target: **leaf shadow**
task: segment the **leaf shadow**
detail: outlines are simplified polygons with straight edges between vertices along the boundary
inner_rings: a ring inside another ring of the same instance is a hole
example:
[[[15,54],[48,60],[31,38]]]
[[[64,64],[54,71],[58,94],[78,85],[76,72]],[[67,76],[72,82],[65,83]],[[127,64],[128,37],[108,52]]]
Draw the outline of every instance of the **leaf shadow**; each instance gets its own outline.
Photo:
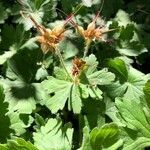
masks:
[[[36,90],[34,86],[29,84],[23,84],[25,85],[17,86],[11,86],[11,87],[10,91],[13,97],[18,99],[19,100],[23,99],[27,99],[31,97],[35,97],[36,95]]]
[[[82,113],[86,118],[87,120],[85,121],[87,121],[90,128],[90,129],[94,129],[93,128],[100,125],[99,122],[101,119],[105,117],[105,104],[101,101],[90,98],[87,99],[83,101],[83,106]]]
[[[8,111],[8,103],[4,102],[4,97],[5,97],[3,93],[3,90],[0,86],[0,105],[1,109],[0,114],[0,143],[6,143],[8,138],[10,138],[10,133],[11,133],[14,131],[10,129],[10,120],[8,116],[6,116],[6,114]]]

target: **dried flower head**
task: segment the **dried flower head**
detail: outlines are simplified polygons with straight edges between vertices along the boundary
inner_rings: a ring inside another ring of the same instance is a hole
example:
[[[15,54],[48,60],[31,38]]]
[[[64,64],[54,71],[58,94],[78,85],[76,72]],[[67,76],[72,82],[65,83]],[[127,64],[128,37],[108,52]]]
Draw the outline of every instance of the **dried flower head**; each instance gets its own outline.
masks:
[[[30,18],[33,22],[36,27],[40,33],[42,35],[37,36],[37,41],[41,43],[41,48],[44,53],[47,53],[49,51],[55,51],[56,48],[60,42],[61,41],[63,40],[65,36],[64,33],[66,31],[65,26],[66,25],[70,18],[66,20],[65,24],[64,25],[60,25],[55,27],[52,29],[48,29],[44,27],[41,25],[37,24],[37,23],[30,15]]]
[[[51,30],[52,29],[45,29],[43,33],[41,34],[43,35],[37,36],[37,41],[41,43],[41,47],[44,53],[46,53],[50,50],[51,51],[55,50],[60,41],[64,38],[64,30],[63,26],[56,26],[56,27]]]
[[[73,66],[72,71],[72,75],[75,76],[79,75],[82,70],[83,70],[86,63],[85,61],[79,58],[77,58],[75,57],[72,61]]]
[[[98,40],[103,40],[101,41],[105,40],[105,37],[104,33],[106,33],[108,29],[107,28],[105,25],[100,26],[96,27],[96,22],[99,16],[99,13],[98,13],[93,20],[88,26],[87,29],[85,29],[81,26],[77,26],[77,31],[78,31],[80,35],[82,35],[87,43],[90,43],[91,41]]]

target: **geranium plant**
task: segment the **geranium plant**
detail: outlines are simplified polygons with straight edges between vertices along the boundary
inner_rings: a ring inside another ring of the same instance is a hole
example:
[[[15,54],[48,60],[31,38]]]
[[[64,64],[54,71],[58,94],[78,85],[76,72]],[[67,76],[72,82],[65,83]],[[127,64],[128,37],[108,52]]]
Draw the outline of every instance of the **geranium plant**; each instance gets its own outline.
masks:
[[[150,31],[149,24],[150,22],[149,1],[135,0],[128,2],[124,0],[71,0],[16,0],[14,1],[0,1],[0,67],[1,74],[0,81],[0,104],[1,108],[0,115],[0,150],[78,150],[134,150],[149,149],[150,145],[150,77],[148,67],[150,57],[149,52],[150,47],[149,43]]]

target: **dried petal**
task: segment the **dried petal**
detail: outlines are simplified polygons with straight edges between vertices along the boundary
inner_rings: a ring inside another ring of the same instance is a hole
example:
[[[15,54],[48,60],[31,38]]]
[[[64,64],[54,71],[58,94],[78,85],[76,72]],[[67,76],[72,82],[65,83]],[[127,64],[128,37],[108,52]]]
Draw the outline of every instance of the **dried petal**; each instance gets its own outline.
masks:
[[[80,35],[84,36],[84,31],[83,27],[79,26],[77,26],[77,29]]]
[[[88,26],[87,29],[89,31],[95,30],[95,22],[91,22]]]
[[[72,62],[73,66],[72,70],[72,74],[73,76],[77,76],[79,73],[80,75],[80,73],[83,69],[86,63],[86,62],[81,59],[75,57]]]

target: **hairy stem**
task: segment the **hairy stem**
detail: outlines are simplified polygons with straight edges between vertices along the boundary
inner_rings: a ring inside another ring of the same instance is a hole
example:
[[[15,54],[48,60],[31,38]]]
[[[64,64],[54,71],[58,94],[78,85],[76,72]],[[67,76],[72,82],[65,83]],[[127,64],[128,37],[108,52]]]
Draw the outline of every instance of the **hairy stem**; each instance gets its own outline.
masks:
[[[64,61],[59,49],[57,47],[56,49],[56,53],[59,58],[60,62],[66,73],[71,80],[72,81],[74,81],[67,69],[65,65]]]

